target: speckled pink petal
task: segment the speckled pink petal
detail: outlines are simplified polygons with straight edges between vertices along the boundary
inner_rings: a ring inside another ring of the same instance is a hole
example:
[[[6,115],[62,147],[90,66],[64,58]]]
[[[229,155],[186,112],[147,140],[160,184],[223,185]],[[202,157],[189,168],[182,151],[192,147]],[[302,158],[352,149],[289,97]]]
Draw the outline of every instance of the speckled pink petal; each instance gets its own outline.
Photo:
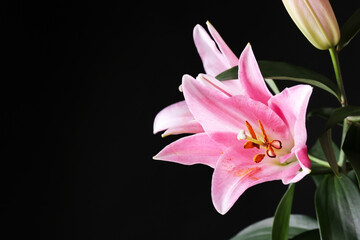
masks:
[[[254,185],[269,181],[287,179],[293,179],[298,173],[299,165],[296,161],[284,166],[277,162],[269,158],[265,158],[262,162],[256,163],[252,161],[253,156],[261,151],[255,148],[251,149],[245,149],[239,146],[235,146],[224,152],[224,153],[218,161],[213,174],[212,183],[212,198],[214,206],[219,213],[224,214],[230,209],[241,195],[249,188]]]

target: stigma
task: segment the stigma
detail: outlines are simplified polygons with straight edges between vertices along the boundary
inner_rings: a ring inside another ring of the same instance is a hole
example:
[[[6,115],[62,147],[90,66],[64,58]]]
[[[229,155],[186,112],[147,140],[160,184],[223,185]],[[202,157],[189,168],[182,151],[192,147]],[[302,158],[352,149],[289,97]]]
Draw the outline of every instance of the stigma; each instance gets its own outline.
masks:
[[[282,144],[280,140],[274,140],[270,141],[262,124],[260,120],[258,120],[258,122],[262,135],[262,140],[259,140],[256,135],[251,125],[248,121],[245,122],[250,136],[247,135],[244,130],[240,130],[240,131],[237,136],[238,141],[239,140],[247,140],[244,145],[244,148],[247,149],[253,148],[255,147],[259,149],[262,148],[266,149],[265,154],[258,154],[253,157],[253,161],[257,163],[261,162],[264,158],[266,155],[271,158],[275,158],[277,156],[275,150],[281,149],[282,148]]]

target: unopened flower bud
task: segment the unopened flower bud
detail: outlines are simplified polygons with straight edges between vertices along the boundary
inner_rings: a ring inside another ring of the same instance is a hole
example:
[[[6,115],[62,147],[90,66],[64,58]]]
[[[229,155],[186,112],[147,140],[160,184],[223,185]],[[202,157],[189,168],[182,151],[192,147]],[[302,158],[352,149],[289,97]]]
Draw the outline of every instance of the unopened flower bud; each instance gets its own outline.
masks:
[[[321,50],[326,50],[335,46],[336,46],[339,41],[340,37],[340,32],[338,24],[335,16],[331,6],[328,0],[283,0],[283,4],[284,4],[287,11],[297,26],[309,41],[317,48]]]

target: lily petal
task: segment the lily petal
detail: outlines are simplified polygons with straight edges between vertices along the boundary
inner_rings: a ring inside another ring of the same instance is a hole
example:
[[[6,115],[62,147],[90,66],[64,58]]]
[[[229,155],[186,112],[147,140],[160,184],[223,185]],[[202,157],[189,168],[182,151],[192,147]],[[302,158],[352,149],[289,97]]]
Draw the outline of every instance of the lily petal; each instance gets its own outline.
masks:
[[[203,132],[201,125],[197,122],[195,120],[193,116],[189,110],[187,105],[185,101],[181,101],[168,106],[160,111],[155,118],[154,122],[153,129],[154,134],[164,130],[168,130],[162,135],[178,134],[185,133],[196,133]]]
[[[294,167],[297,173],[299,167],[297,162],[293,162],[285,166],[283,166],[270,159],[265,159],[260,163],[256,163],[252,161],[252,157],[260,150],[254,149],[244,149],[238,146],[235,146],[226,150],[217,163],[213,174],[212,183],[212,197],[214,206],[219,213],[224,214],[231,208],[238,198],[242,195],[245,190],[254,185],[265,182],[275,180],[287,179],[294,175]]]
[[[238,76],[242,86],[245,90],[245,94],[253,99],[261,102],[267,104],[268,101],[272,96],[271,92],[268,89],[261,73],[253,52],[250,44],[248,44],[243,51],[240,57],[238,65],[239,69]]]
[[[236,66],[238,63],[238,59],[236,56],[227,45],[220,35],[217,31],[209,21],[206,22],[209,31],[211,35],[215,41],[220,50],[224,55],[230,67],[231,66]]]
[[[267,129],[267,134],[272,137],[280,140],[285,144],[284,148],[291,149],[290,145],[293,144],[291,136],[287,126],[279,116],[267,106],[248,97],[239,95],[231,97],[228,96],[221,91],[215,88],[210,88],[205,86],[191,77],[184,76],[182,85],[186,102],[196,121],[198,121],[207,133],[212,137],[217,134],[221,133],[228,134],[232,134],[234,138],[226,137],[234,140],[234,144],[237,140],[237,135],[241,129],[246,129],[245,122],[255,123],[254,130],[258,135],[261,135],[261,131],[257,124],[260,119],[264,126],[270,126]],[[230,142],[227,139],[227,144]]]
[[[222,155],[222,150],[219,145],[209,138],[207,134],[203,133],[199,133],[191,136],[184,137],[168,145],[162,150],[153,158],[156,160],[162,160],[166,161],[175,162],[186,165],[200,164],[204,164],[214,168],[218,159]]]
[[[289,88],[287,88],[277,95],[271,98],[268,103],[268,106],[274,110],[284,121],[288,126],[291,132],[294,137],[295,143],[295,147],[299,147],[305,145],[307,137],[306,126],[306,111],[308,104],[312,91],[312,87],[308,85],[299,85]]]
[[[285,184],[294,183],[299,181],[311,172],[310,168],[311,166],[311,162],[309,158],[308,159],[307,148],[308,147],[304,146],[301,148],[299,148],[292,151],[292,158],[296,158],[298,164],[294,165],[293,166],[293,167],[288,169],[288,175],[282,179],[283,184]]]
[[[193,31],[193,36],[195,45],[200,56],[202,60],[204,68],[206,73],[210,75],[215,76],[224,71],[232,67],[228,62],[226,56],[221,53],[218,49],[215,42],[211,38],[206,31],[201,25],[196,25]]]
[[[203,83],[209,87],[215,88],[221,91],[226,95],[231,96],[239,95],[243,95],[243,91],[244,92],[239,83],[239,81],[235,80],[230,80],[223,82],[222,82],[218,80],[214,77],[210,75],[206,74],[199,74],[197,78],[195,79]]]

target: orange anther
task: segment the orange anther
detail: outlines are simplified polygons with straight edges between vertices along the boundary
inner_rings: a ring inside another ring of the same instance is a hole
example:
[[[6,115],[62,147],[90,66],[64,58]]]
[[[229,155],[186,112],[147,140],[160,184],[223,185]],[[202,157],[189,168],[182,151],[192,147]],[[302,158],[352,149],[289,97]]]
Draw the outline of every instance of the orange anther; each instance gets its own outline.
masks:
[[[265,155],[266,154],[258,154],[253,157],[253,161],[256,163],[259,163],[264,159]]]
[[[246,149],[254,148],[255,147],[259,149],[260,148],[259,144],[254,143],[250,141],[246,141],[248,142],[245,142],[244,147]]]
[[[263,136],[264,142],[267,144],[269,141],[267,135],[263,126],[260,120],[258,120],[259,126]]]
[[[260,145],[266,149],[266,155],[271,158],[275,158],[276,156],[274,149],[281,149],[282,145],[281,141],[277,140],[273,140],[270,142],[265,130],[260,120],[258,120],[258,123],[262,134],[263,140],[263,142],[257,139],[257,137],[251,125],[248,121],[244,121],[246,122],[246,126],[251,137],[252,138],[248,137],[247,138],[248,141],[245,142],[244,147],[246,149],[254,148],[255,147],[259,149]],[[253,157],[254,162],[258,163],[262,161],[264,159],[265,155],[265,154],[258,154]]]
[[[248,121],[246,121],[246,125],[249,132],[252,138],[257,139],[256,135],[252,127]]]

